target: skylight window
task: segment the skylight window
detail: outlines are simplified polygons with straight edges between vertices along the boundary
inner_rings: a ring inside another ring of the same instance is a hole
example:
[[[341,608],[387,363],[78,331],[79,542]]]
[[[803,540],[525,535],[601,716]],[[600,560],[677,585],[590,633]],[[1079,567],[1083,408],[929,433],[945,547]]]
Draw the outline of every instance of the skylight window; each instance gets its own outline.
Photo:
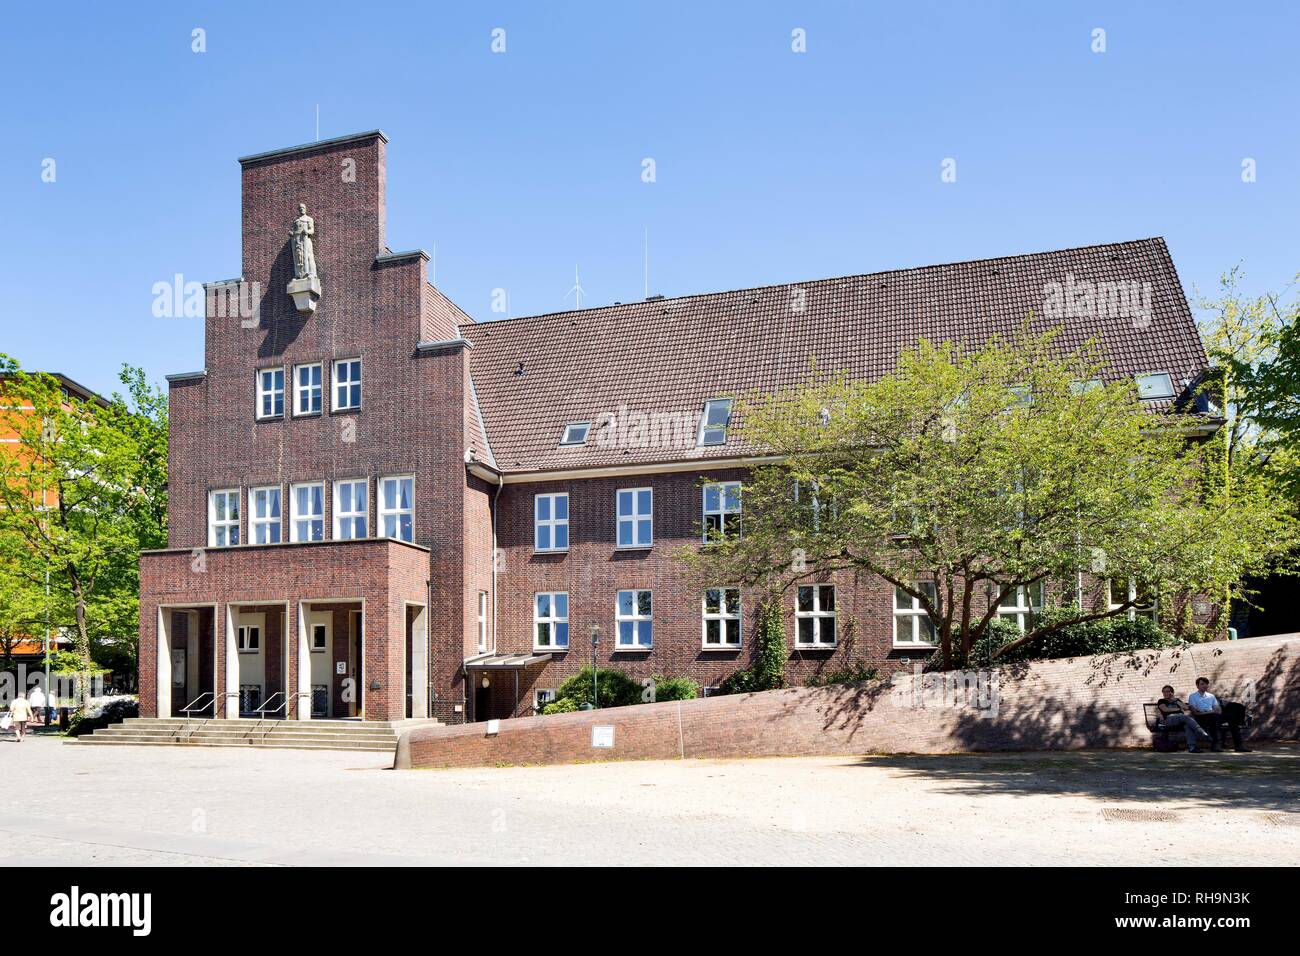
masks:
[[[1096,389],[1101,388],[1103,384],[1100,379],[1089,379],[1072,382],[1070,388],[1072,394],[1077,395],[1081,395]]]
[[[730,418],[732,403],[730,399],[714,399],[706,402],[702,418],[698,441],[699,446],[721,445],[725,443],[727,426]]]
[[[560,444],[563,445],[582,445],[586,442],[591,425],[590,421],[566,424]]]
[[[1166,372],[1157,372],[1137,375],[1136,380],[1139,398],[1143,400],[1172,398],[1174,394],[1171,376]]]

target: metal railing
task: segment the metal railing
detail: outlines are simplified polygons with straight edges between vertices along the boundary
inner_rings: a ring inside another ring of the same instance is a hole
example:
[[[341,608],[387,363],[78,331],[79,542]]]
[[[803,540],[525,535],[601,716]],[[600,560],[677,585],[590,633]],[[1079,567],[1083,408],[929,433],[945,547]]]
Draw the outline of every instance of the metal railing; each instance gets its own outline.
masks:
[[[178,712],[184,715],[188,720],[193,711],[202,711],[212,707],[215,716],[215,694],[211,692],[205,692],[192,701],[185,707],[180,708]],[[183,730],[188,730],[186,738],[192,737],[202,725],[188,728],[183,723],[172,732],[172,738],[178,738]],[[206,701],[207,697],[212,699]]]
[[[257,717],[257,722],[245,735],[245,739],[251,740],[255,734],[261,733],[260,739],[263,743],[274,729],[276,721],[272,721],[270,726],[263,730],[262,723],[267,719],[265,715],[269,712],[273,713],[283,710],[285,720],[289,719],[287,711],[289,700],[284,692],[276,692],[268,698],[262,706],[252,711]],[[277,698],[283,698],[281,703],[273,705]]]

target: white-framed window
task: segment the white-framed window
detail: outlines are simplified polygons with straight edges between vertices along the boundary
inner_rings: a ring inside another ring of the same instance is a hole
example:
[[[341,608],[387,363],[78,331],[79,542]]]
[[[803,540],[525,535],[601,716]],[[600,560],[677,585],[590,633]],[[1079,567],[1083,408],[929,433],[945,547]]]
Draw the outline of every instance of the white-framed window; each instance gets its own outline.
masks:
[[[1113,611],[1117,610],[1124,604],[1130,601],[1136,602],[1125,613],[1127,620],[1133,620],[1138,617],[1143,617],[1155,622],[1158,618],[1158,602],[1155,589],[1132,578],[1120,578],[1107,580],[1107,594],[1108,610]]]
[[[544,707],[553,702],[557,699],[557,693],[555,689],[550,689],[536,688],[534,691],[534,711],[540,713]]]
[[[731,415],[732,399],[713,399],[706,402],[702,416],[698,440],[698,446],[725,445],[727,429]]]
[[[361,408],[362,361],[359,357],[354,359],[337,360],[333,362],[333,394],[332,411],[353,410]]]
[[[281,542],[282,528],[281,488],[277,485],[250,489],[249,493],[251,536],[251,542],[255,544],[272,544]]]
[[[653,646],[653,635],[652,591],[648,590],[622,590],[617,593],[616,616],[616,649],[647,649]]]
[[[379,526],[380,536],[398,539],[409,542],[413,541],[413,476],[392,476],[381,479],[379,493]]]
[[[582,445],[586,442],[591,426],[591,422],[578,422],[567,424],[562,435],[560,445]]]
[[[1018,586],[1002,598],[997,612],[998,616],[1013,621],[1022,632],[1026,631],[1041,614],[1043,605],[1043,586],[1041,581],[1028,585]]]
[[[704,649],[735,649],[741,647],[741,600],[739,588],[731,587],[705,589],[702,601],[702,645]]]
[[[310,651],[314,653],[321,653],[327,651],[327,645],[328,629],[326,624],[322,623],[312,623],[311,635]]]
[[[617,490],[617,546],[621,548],[647,548],[652,546],[653,538],[653,494],[651,488],[634,488]]]
[[[834,585],[817,584],[798,586],[796,598],[796,645],[802,647],[834,647],[837,642],[836,597]]]
[[[740,527],[741,497],[741,481],[708,483],[703,486],[703,540],[706,544],[722,540],[727,536],[739,535]]]
[[[291,541],[298,542],[319,541],[324,539],[324,482],[293,484],[290,489],[291,501]]]
[[[477,648],[479,652],[486,652],[488,647],[488,603],[489,595],[487,591],[478,591],[478,606],[476,623],[477,635]]]
[[[1173,398],[1174,394],[1172,379],[1168,372],[1153,372],[1135,376],[1139,399],[1149,400]]]
[[[256,374],[257,396],[257,419],[265,419],[283,416],[284,406],[284,368],[259,369]]]
[[[535,494],[535,534],[534,547],[536,551],[564,551],[568,550],[569,534],[569,495],[565,493]]]
[[[368,536],[368,501],[369,493],[368,480],[364,479],[338,481],[334,482],[333,521],[333,535],[335,539],[344,540],[364,538]]]
[[[552,650],[567,649],[569,638],[569,598],[567,592],[548,592],[535,594],[534,605],[534,650]]]
[[[311,363],[296,366],[294,372],[294,414],[299,416],[317,414],[322,411],[322,363]]]
[[[240,493],[238,489],[223,489],[210,492],[209,499],[209,533],[208,538],[210,547],[228,547],[240,544]]]
[[[919,600],[899,587],[894,587],[893,625],[893,642],[895,647],[930,647],[936,643],[936,630],[928,614],[922,607]],[[932,602],[937,593],[933,582],[918,582],[914,589],[923,591]]]
[[[257,653],[260,649],[260,625],[240,625],[237,629],[237,649],[239,653]]]
[[[824,501],[819,484],[815,480],[803,485],[799,480],[794,481],[793,495],[796,506],[805,517],[808,529],[815,533],[819,530],[823,512],[829,504],[829,511],[832,521],[838,516],[838,509],[837,504],[833,498],[828,502]]]

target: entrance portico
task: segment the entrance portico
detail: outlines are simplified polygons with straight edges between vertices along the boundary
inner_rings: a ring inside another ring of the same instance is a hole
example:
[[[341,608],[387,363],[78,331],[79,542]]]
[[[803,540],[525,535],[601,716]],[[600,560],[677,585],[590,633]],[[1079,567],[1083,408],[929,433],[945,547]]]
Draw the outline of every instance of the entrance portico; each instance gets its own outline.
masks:
[[[421,547],[389,538],[343,541],[243,546],[205,551],[199,562],[191,550],[155,551],[141,556],[141,716],[284,720],[357,719],[388,721],[427,717],[429,709],[428,551]],[[200,691],[210,694],[207,708],[187,714],[180,713]],[[310,591],[304,593],[302,567],[310,567]],[[172,672],[185,668],[184,683]]]

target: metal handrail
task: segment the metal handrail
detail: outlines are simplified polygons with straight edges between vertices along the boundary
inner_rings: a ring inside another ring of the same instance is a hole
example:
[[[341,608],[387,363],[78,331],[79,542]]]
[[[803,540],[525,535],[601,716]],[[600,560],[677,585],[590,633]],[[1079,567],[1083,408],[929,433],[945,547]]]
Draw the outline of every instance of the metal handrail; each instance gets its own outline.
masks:
[[[205,709],[211,704],[205,702],[201,707],[198,703],[206,698],[213,698],[212,703],[215,703],[215,695],[211,692],[205,692],[192,701],[185,707],[179,709],[180,713],[188,715],[191,711]]]
[[[256,709],[252,712],[260,716],[263,715],[269,711],[273,712],[281,710],[285,710],[285,716],[287,720],[287,712],[288,700],[283,692],[276,692],[264,703],[262,707]],[[285,697],[284,702],[271,708],[271,703],[281,697]]]

